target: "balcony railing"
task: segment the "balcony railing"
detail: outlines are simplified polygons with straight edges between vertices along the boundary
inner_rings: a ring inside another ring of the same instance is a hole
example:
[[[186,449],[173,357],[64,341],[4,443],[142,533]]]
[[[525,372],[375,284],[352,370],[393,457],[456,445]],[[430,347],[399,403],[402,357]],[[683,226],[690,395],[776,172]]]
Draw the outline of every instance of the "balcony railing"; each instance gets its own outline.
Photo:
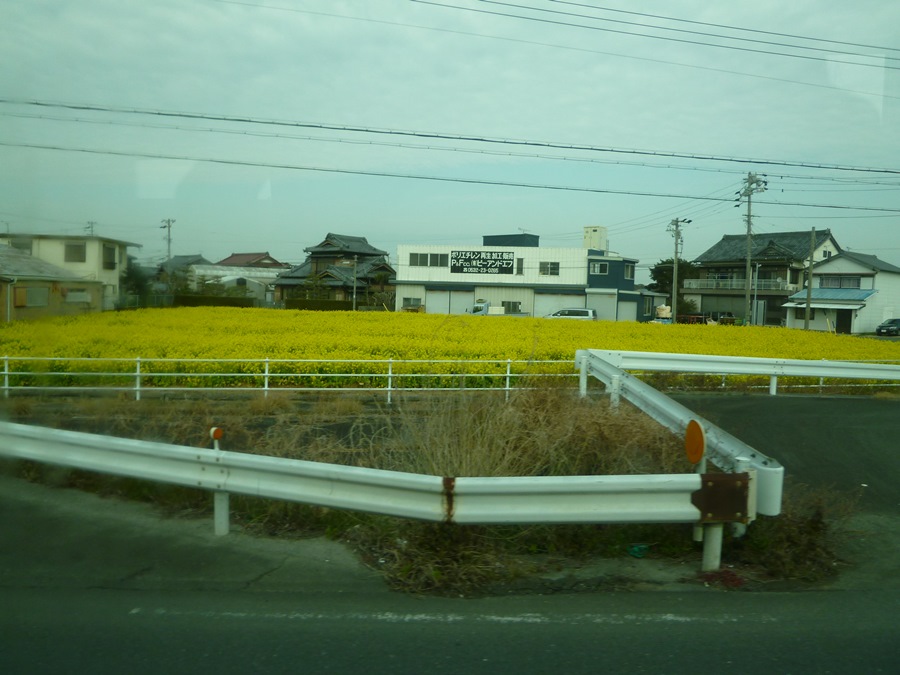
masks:
[[[715,289],[720,290],[745,290],[747,281],[743,278],[734,278],[732,279],[684,279],[683,288],[687,290]],[[760,279],[754,281],[751,285],[751,289],[763,291],[797,291],[801,289],[799,285],[780,280]]]

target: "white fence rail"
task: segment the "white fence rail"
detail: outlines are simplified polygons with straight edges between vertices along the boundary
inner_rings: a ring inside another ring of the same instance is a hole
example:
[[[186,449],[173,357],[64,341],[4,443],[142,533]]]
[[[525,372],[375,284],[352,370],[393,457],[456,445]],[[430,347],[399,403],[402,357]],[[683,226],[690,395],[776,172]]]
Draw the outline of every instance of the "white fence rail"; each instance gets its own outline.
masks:
[[[0,422],[0,456],[37,461],[129,477],[204,489],[214,492],[216,534],[228,533],[228,494],[241,494],[430,521],[466,524],[609,523],[707,523],[718,536],[707,537],[704,546],[704,569],[718,569],[721,551],[721,527],[723,522],[747,522],[755,517],[754,484],[751,473],[736,475],[726,490],[738,499],[723,513],[707,513],[708,496],[723,487],[698,474],[548,477],[439,477],[170,445]]]
[[[5,398],[14,392],[99,391],[132,393],[138,401],[144,395],[171,392],[237,391],[268,393],[272,391],[290,392],[331,391],[385,392],[389,404],[394,391],[439,391],[456,389],[505,391],[507,395],[527,378],[572,378],[571,361],[479,360],[427,360],[373,359],[338,360],[309,359],[223,359],[22,357],[1,356],[2,388]]]

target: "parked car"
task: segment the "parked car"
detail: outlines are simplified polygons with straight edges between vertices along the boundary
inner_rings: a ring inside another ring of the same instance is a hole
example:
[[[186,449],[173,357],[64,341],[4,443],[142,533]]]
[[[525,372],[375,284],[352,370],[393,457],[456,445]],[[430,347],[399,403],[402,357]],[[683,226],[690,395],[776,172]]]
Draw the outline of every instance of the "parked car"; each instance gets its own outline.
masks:
[[[900,335],[900,318],[894,318],[888,320],[877,326],[875,331],[876,335]]]
[[[598,320],[597,314],[595,309],[579,308],[570,308],[568,309],[562,309],[547,316],[544,318],[559,319]]]

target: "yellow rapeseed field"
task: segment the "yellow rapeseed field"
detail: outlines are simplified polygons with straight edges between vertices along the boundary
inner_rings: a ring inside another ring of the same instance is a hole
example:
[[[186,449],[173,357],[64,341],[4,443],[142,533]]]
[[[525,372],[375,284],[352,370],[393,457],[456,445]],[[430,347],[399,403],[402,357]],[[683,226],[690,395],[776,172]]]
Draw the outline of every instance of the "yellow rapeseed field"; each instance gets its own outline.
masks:
[[[589,348],[807,359],[900,361],[900,343],[865,338],[780,328],[725,326],[640,324],[632,322],[591,322],[527,318],[361,312],[324,312],[229,308],[178,308],[113,312],[6,325],[0,331],[0,356],[72,358],[91,357],[203,359],[453,359],[573,360],[577,349]]]

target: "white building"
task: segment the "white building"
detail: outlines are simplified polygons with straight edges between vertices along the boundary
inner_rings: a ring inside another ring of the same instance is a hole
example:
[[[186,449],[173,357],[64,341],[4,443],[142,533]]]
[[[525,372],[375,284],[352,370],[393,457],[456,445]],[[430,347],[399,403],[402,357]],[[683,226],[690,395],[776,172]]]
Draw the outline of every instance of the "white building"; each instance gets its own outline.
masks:
[[[876,256],[843,251],[815,264],[812,271],[813,280],[809,303],[811,312],[809,325],[810,329],[852,334],[872,333],[877,325],[887,319],[900,316],[900,267],[879,260]],[[783,306],[788,309],[786,323],[788,327],[803,328],[806,320],[807,291],[805,289],[790,296]]]
[[[482,246],[418,245],[402,245],[398,247],[398,262],[396,269],[397,309],[446,314],[462,314],[471,312],[476,302],[485,301],[508,312],[541,317],[563,308],[585,307],[596,309],[599,317],[606,320],[650,320],[660,299],[658,295],[644,295],[634,284],[636,260],[607,252],[605,227],[586,227],[583,248],[540,247],[538,236],[529,234],[484,236]]]

